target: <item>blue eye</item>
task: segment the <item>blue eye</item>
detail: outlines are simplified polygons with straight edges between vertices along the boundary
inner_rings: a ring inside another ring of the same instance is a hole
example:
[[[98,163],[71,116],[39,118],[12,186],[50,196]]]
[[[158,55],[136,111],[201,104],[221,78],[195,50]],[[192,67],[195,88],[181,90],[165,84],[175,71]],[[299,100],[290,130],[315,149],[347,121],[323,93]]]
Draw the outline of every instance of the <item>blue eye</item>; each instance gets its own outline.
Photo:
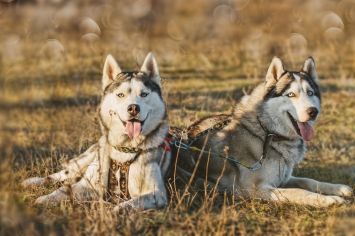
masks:
[[[149,93],[143,92],[139,95],[142,97],[146,97],[150,94]]]
[[[122,98],[125,96],[123,93],[119,93],[118,92],[117,97]]]
[[[309,90],[307,92],[308,97],[309,96],[313,96],[314,94],[314,92]]]
[[[296,96],[295,93],[291,92],[289,93],[285,96],[291,97],[295,97]]]

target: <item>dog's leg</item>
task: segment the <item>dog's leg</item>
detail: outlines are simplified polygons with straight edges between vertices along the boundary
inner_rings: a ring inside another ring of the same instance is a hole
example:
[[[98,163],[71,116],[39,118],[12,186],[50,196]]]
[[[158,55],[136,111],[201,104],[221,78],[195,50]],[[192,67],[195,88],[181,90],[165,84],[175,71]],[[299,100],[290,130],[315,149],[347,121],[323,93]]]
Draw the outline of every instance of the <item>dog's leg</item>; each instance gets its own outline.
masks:
[[[86,169],[94,159],[96,155],[98,144],[94,144],[87,150],[83,153],[77,157],[71,160],[66,164],[64,164],[64,169],[56,173],[50,175],[46,177],[35,177],[29,178],[23,181],[22,185],[26,187],[29,186],[37,186],[42,185],[48,183],[53,183],[62,182],[68,180],[75,181],[79,177],[81,177]]]
[[[72,199],[78,201],[91,200],[98,199],[99,170],[99,161],[97,157],[88,167],[84,175],[80,180],[80,181],[74,184],[70,185],[70,184],[62,187],[47,195],[42,196],[38,198],[35,202],[37,204],[55,204],[63,201]]]
[[[300,188],[308,190],[312,192],[314,192],[328,195],[332,195],[348,197],[352,195],[352,188],[346,185],[340,184],[335,184],[323,182],[320,182],[312,179],[296,177],[292,176],[289,180],[284,186],[284,187],[291,188]]]
[[[144,194],[138,197],[135,197],[129,200],[119,204],[119,205],[114,208],[114,211],[118,211],[122,209],[130,209],[130,208],[138,210],[156,209],[163,208],[167,206],[167,199],[166,192],[162,191],[155,191],[155,192]]]
[[[143,169],[135,168],[136,172],[130,171],[129,181],[133,183],[130,187],[134,185],[134,189],[130,188],[130,192],[132,197],[133,198],[120,204],[114,208],[114,211],[118,211],[121,209],[129,208],[133,208],[139,210],[153,209],[162,208],[167,205],[167,194],[162,175],[161,170],[158,163],[149,163],[144,169],[143,173],[138,173]]]
[[[308,205],[316,207],[326,207],[337,204],[342,204],[346,202],[342,197],[336,196],[328,196],[308,191],[303,189],[295,188],[263,188],[265,189],[260,189],[256,195],[261,198],[267,200],[279,202],[286,202],[304,205]]]

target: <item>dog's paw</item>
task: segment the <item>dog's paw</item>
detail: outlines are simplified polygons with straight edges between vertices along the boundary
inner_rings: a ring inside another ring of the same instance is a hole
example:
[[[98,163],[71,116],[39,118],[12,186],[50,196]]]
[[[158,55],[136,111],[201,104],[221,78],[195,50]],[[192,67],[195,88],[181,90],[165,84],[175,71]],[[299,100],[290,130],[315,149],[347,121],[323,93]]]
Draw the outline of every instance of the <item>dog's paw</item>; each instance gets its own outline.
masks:
[[[70,196],[66,188],[62,187],[47,195],[42,196],[37,198],[35,202],[36,205],[55,205],[63,201],[70,200]]]
[[[136,208],[130,201],[127,201],[123,202],[114,207],[113,211],[116,212],[126,212],[134,210],[136,210]]]
[[[35,201],[35,205],[48,205],[52,202],[48,196],[49,195],[43,195],[45,196],[38,197]]]
[[[339,205],[347,203],[347,202],[344,198],[337,196],[325,196],[317,202],[317,206],[322,207],[328,207],[334,205]]]
[[[47,179],[46,178],[38,177],[31,177],[33,178],[29,178],[23,181],[21,184],[23,187],[35,186],[44,185],[47,181]]]
[[[352,188],[350,186],[339,184],[338,183],[335,187],[335,192],[334,194],[338,196],[347,197],[348,197],[352,196],[353,192]]]

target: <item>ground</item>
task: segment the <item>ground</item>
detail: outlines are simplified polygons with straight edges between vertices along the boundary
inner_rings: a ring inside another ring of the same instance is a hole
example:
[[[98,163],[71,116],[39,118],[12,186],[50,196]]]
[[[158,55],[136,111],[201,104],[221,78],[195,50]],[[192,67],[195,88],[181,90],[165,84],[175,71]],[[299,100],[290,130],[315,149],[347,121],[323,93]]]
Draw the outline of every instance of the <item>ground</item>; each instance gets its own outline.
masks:
[[[162,12],[162,16],[154,14],[141,17],[139,11],[129,19],[125,10],[112,3],[95,6],[83,4],[81,9],[64,4],[42,5],[40,9],[25,5],[0,6],[2,31],[1,38],[0,97],[0,144],[1,148],[0,179],[0,235],[96,234],[203,235],[209,234],[226,235],[243,234],[260,235],[270,234],[285,235],[353,235],[355,231],[355,197],[348,198],[348,204],[323,209],[290,204],[278,204],[254,200],[238,200],[214,193],[201,197],[172,195],[168,209],[112,214],[109,205],[67,202],[55,207],[32,206],[36,197],[51,191],[59,186],[50,186],[25,189],[19,183],[29,176],[44,176],[60,169],[60,163],[77,155],[97,140],[100,134],[96,116],[96,108],[100,98],[101,72],[106,53],[112,53],[124,69],[137,69],[147,51],[154,51],[160,67],[170,123],[177,126],[184,127],[205,115],[229,112],[239,100],[243,93],[262,81],[271,58],[276,55],[284,59],[288,68],[292,70],[299,69],[307,56],[312,55],[315,59],[320,77],[322,93],[322,113],[316,125],[316,137],[309,144],[305,159],[295,170],[295,175],[314,178],[318,180],[346,184],[355,187],[355,90],[354,33],[351,27],[355,21],[352,2],[344,1],[338,4],[328,1],[321,6],[296,1],[266,4],[262,1],[237,1],[239,5],[231,7],[227,4],[209,5],[197,0],[200,7],[178,4],[173,7],[156,4],[151,8],[155,11]],[[98,22],[99,32],[92,23],[85,23],[84,16],[89,16]],[[70,19],[74,26],[65,21],[74,10],[80,17]],[[53,12],[55,16],[53,21],[46,20]],[[329,16],[329,10],[335,11],[334,15]],[[312,12],[313,7],[319,10]]]

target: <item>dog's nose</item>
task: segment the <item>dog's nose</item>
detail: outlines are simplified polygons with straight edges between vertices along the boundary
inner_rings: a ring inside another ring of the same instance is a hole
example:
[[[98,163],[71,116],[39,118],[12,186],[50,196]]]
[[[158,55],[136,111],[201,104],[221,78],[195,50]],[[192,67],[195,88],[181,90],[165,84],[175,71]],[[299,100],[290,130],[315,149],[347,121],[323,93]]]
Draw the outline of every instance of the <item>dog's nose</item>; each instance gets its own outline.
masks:
[[[131,116],[136,116],[138,113],[139,115],[140,109],[139,105],[135,104],[132,104],[128,106],[127,111]]]
[[[317,117],[318,113],[318,109],[315,107],[311,107],[307,109],[307,112],[310,118],[311,119],[315,119]]]

